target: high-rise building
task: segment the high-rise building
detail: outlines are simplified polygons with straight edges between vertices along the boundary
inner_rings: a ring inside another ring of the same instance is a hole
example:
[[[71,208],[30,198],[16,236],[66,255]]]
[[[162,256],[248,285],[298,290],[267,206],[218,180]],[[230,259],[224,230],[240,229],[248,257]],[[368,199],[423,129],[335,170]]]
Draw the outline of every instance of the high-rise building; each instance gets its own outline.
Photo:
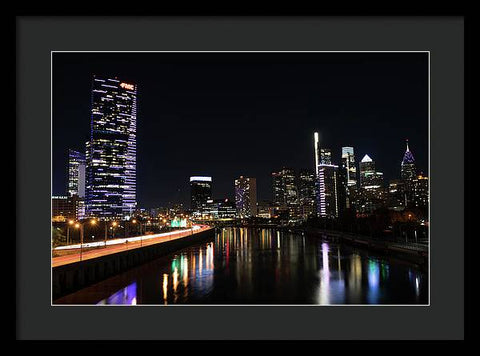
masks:
[[[319,133],[315,131],[314,136],[315,170],[316,174],[316,185],[317,215],[321,217],[331,217],[335,218],[339,216],[338,191],[339,184],[338,179],[338,166],[333,164],[332,161],[331,150],[327,148],[322,147],[319,140]]]
[[[316,203],[315,194],[315,174],[313,170],[309,169],[303,169],[299,171],[298,188],[298,200],[300,209],[300,213],[303,218],[306,218],[311,215],[315,213],[315,201]]]
[[[409,148],[408,140],[406,140],[406,150],[404,154],[403,159],[401,163],[401,178],[404,182],[405,190],[407,198],[407,205],[410,206],[414,205],[414,180],[416,179],[417,175],[415,160],[413,155]]]
[[[223,199],[214,199],[210,205],[210,214],[214,219],[221,220],[232,219],[236,218],[236,206],[235,202],[227,198]]]
[[[296,178],[294,169],[284,167],[278,171],[272,172],[273,192],[273,203],[282,206],[282,205],[286,206],[293,205],[297,204],[298,197],[296,183]]]
[[[69,196],[77,195],[78,197],[83,198],[85,197],[85,175],[86,161],[85,154],[80,152],[69,149],[68,154],[68,182],[67,191]]]
[[[289,218],[295,218],[299,216],[299,207],[298,194],[295,170],[291,168],[283,167],[281,170],[272,172],[273,200],[274,205],[278,207],[279,210],[284,211],[288,211]]]
[[[357,183],[356,168],[355,163],[354,148],[352,147],[342,147],[342,166],[346,171],[347,185],[350,186],[355,186]]]
[[[359,165],[360,171],[360,188],[357,195],[356,210],[362,213],[370,213],[384,205],[386,201],[386,193],[383,182],[383,173],[376,171],[375,162],[366,154],[361,161]]]
[[[357,186],[357,171],[355,163],[354,147],[342,147],[342,165],[339,173],[341,173],[341,180],[342,188],[341,192],[342,198],[339,199],[342,206],[346,208],[353,208],[356,194]]]
[[[338,191],[339,184],[338,177],[338,166],[334,165],[330,165],[320,164],[318,169],[317,184],[317,214],[322,217],[326,217],[335,218],[339,216]]]
[[[206,176],[191,176],[190,179],[191,205],[191,208],[194,214],[200,214],[205,213],[209,210],[208,201],[212,199],[212,177]]]
[[[422,208],[428,207],[429,199],[429,188],[428,177],[420,173],[413,181],[413,205],[416,207],[424,207]]]
[[[363,187],[367,186],[374,185],[373,181],[375,178],[375,162],[366,154],[360,162],[359,164],[360,172],[360,186]]]
[[[237,216],[240,218],[246,218],[258,215],[257,214],[257,200],[256,179],[242,176],[235,180],[235,201],[237,212]]]
[[[406,196],[404,186],[404,181],[397,179],[390,181],[388,188],[387,207],[392,210],[401,211],[405,209],[406,205]]]
[[[128,219],[136,209],[136,134],[137,85],[125,82],[115,78],[102,78],[94,76],[92,86],[91,129],[90,139],[86,144],[86,215],[105,219]]]

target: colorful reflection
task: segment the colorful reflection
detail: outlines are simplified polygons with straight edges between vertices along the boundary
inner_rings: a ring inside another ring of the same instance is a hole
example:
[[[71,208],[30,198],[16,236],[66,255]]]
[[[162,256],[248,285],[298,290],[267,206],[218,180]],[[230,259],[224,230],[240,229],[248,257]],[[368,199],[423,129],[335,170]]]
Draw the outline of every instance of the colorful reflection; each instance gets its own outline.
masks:
[[[320,271],[320,299],[319,303],[324,305],[330,303],[330,289],[329,285],[330,279],[330,275],[328,255],[329,249],[327,243],[322,243],[322,268]]]
[[[136,305],[137,301],[137,286],[136,282],[135,282],[120,290],[108,298],[101,301],[96,304],[105,304],[132,305]]]
[[[369,304],[375,304],[378,302],[379,294],[379,282],[380,272],[379,265],[378,261],[373,260],[369,259],[368,262],[368,287],[369,285],[368,294],[368,300]]]
[[[428,275],[405,263],[397,263],[358,248],[339,244],[335,241],[290,233],[273,229],[225,228],[219,230],[215,240],[186,248],[164,259],[156,266],[139,273],[134,283],[121,287],[109,297],[102,300],[99,304],[156,304],[160,305],[179,304],[317,304],[321,305],[344,304],[426,304],[428,300]],[[137,285],[142,287],[137,296]]]

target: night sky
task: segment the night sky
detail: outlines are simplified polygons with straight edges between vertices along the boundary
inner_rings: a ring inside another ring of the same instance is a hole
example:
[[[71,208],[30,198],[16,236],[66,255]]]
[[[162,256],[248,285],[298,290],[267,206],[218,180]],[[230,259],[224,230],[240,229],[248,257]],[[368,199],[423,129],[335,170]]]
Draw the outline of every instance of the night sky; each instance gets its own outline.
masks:
[[[407,138],[419,169],[428,174],[428,54],[424,53],[53,53],[53,195],[65,195],[68,148],[85,151],[85,142],[89,139],[91,87],[93,74],[137,83],[137,199],[139,206],[145,208],[163,206],[172,201],[182,202],[189,206],[189,177],[193,175],[208,175],[213,177],[213,198],[234,197],[234,179],[241,175],[257,178],[258,199],[272,199],[271,172],[284,166],[300,169],[314,167],[313,132],[319,131],[322,145],[332,149],[334,163],[340,164],[341,146],[354,146],[357,164],[366,153],[374,160],[378,171],[384,172],[386,182],[400,176],[400,166]]]

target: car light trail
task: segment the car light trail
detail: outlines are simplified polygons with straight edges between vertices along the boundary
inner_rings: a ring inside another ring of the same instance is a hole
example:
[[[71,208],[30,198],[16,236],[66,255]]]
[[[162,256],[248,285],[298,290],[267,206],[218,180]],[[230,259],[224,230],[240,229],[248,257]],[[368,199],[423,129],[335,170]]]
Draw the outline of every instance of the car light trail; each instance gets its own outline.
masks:
[[[60,246],[53,249],[54,250],[62,250],[77,249],[82,246],[82,248],[97,247],[108,245],[112,245],[121,244],[127,242],[135,242],[143,240],[143,241],[151,239],[170,236],[184,233],[198,230],[203,228],[202,226],[194,225],[191,229],[172,231],[172,232],[157,234],[138,236],[118,239],[114,239],[106,241],[91,242],[87,243],[70,245],[66,246]]]

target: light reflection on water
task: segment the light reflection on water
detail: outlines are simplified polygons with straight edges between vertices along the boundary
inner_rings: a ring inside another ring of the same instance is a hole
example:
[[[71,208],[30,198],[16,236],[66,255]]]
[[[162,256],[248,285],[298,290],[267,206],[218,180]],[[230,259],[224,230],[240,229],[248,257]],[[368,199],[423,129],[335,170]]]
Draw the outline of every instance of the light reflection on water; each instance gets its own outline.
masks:
[[[428,300],[428,276],[411,265],[385,260],[364,251],[330,242],[323,239],[301,236],[270,229],[227,228],[218,231],[215,240],[182,250],[170,256],[169,261],[156,269],[138,273],[134,282],[102,300],[98,304],[320,304],[426,304]]]

